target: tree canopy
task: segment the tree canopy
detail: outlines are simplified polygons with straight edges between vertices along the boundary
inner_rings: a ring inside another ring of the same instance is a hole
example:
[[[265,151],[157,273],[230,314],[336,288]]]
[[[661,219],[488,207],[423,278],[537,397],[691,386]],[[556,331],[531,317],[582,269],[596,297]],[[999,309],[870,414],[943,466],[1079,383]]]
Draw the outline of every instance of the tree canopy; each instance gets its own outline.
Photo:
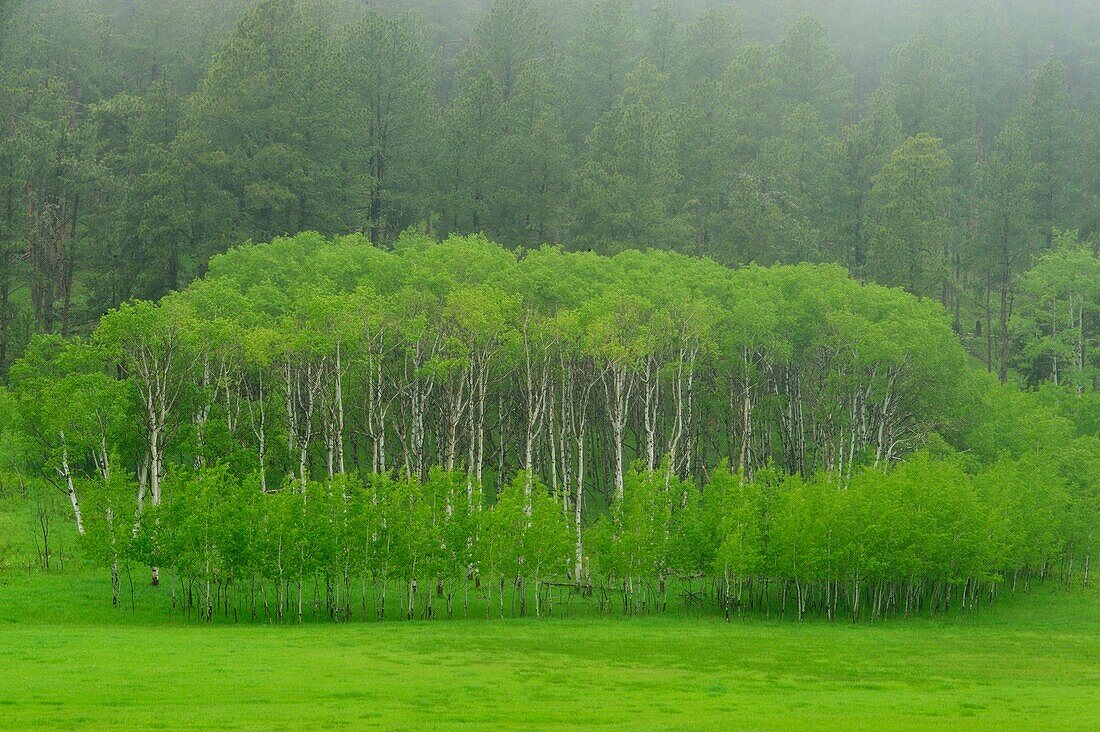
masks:
[[[894,288],[858,282],[833,265],[728,268],[710,261],[652,249],[606,256],[548,248],[509,250],[478,236],[436,239],[411,231],[382,251],[364,234],[328,239],[313,232],[237,247],[212,259],[206,277],[156,303],[133,301],[109,313],[86,341],[39,336],[11,372],[24,463],[68,494],[79,526],[118,584],[119,563],[139,561],[196,585],[187,595],[205,617],[246,585],[269,584],[276,594],[272,618],[302,614],[303,582],[324,577],[328,612],[335,620],[351,616],[352,578],[371,579],[374,612],[385,617],[386,587],[398,584],[401,614],[432,616],[439,596],[450,614],[483,575],[502,614],[508,585],[519,613],[551,611],[554,581],[597,592],[604,608],[619,594],[624,613],[661,609],[672,582],[706,581],[725,612],[792,601],[791,614],[870,616],[972,604],[1008,579],[1087,562],[1093,545],[1100,446],[1072,405],[1005,387],[971,369],[941,305]],[[1092,280],[1059,274],[1084,255],[1069,240],[1040,265],[1033,288],[1048,298],[1073,297]],[[1059,367],[1073,384],[1080,359]]]

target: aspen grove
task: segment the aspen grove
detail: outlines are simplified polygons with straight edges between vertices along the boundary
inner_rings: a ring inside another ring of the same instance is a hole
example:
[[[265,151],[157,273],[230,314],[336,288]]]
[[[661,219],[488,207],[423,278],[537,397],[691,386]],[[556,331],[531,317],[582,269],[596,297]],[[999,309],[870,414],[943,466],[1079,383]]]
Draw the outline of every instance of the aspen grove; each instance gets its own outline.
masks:
[[[85,547],[109,576],[116,605],[135,566],[146,566],[189,614],[280,622],[320,616],[336,619],[568,613],[583,605],[626,614],[661,612],[672,603],[702,612],[866,619],[974,608],[1050,575],[1086,582],[1100,522],[1100,439],[1088,433],[1065,391],[1021,392],[972,367],[941,305],[893,288],[858,282],[834,264],[730,268],[673,252],[628,250],[611,257],[550,247],[508,250],[478,235],[437,240],[410,230],[385,250],[359,234],[332,239],[311,232],[238,247],[213,258],[205,277],[155,303],[134,300],[109,313],[85,341],[38,335],[11,371],[11,396],[27,463],[66,494]]]

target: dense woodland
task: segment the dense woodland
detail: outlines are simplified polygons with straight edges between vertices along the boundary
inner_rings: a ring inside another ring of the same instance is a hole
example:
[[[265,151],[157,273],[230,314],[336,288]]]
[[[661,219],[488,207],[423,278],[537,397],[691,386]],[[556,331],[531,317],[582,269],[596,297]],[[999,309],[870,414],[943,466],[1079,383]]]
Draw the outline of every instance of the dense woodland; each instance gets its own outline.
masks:
[[[663,610],[671,586],[692,604],[855,617],[967,607],[994,597],[1000,584],[1052,573],[1086,582],[1100,518],[1100,399],[1063,386],[1026,394],[972,368],[940,305],[893,288],[857,282],[835,264],[734,268],[674,253],[628,250],[612,257],[548,247],[510,252],[478,235],[437,240],[410,231],[386,251],[361,234],[329,240],[314,232],[236,248],[212,259],[206,277],[155,304],[137,300],[107,314],[87,341],[38,336],[11,372],[10,402],[24,474],[41,476],[45,490],[65,495],[87,550],[111,574],[116,604],[132,563],[173,570],[179,601],[209,619],[217,607],[281,621],[311,605],[340,620],[357,611],[385,618],[387,590],[400,589],[389,613],[431,617],[434,597],[452,614],[457,594],[466,613],[472,584],[478,607],[526,613],[532,591],[536,615],[564,592],[631,612]]]
[[[205,271],[209,257],[243,241],[313,230],[329,235],[362,232],[383,247],[410,225],[437,235],[483,233],[508,247],[560,244],[575,250],[665,249],[706,256],[726,265],[813,262],[841,263],[856,276],[940,301],[952,314],[956,332],[992,373],[1029,385],[1080,377],[1096,366],[1084,342],[1096,338],[1096,277],[1082,275],[1079,282],[1028,281],[1023,277],[1041,254],[1079,245],[1095,254],[1100,161],[1100,9],[1089,0],[1048,4],[1012,1],[663,2],[538,0],[378,2],[52,0],[8,3],[0,30],[0,369],[6,371],[34,332],[88,333],[101,314],[133,297],[156,299]]]
[[[265,618],[427,617],[469,609],[540,614],[577,601],[632,614],[669,604],[858,618],[973,607],[1039,575],[1086,581],[1100,521],[1100,179],[1100,8],[1093,3],[955,2],[552,2],[536,0],[376,2],[50,0],[0,3],[0,469],[0,491],[61,498],[89,556],[110,574],[116,605],[132,567],[148,566],[189,612]]]

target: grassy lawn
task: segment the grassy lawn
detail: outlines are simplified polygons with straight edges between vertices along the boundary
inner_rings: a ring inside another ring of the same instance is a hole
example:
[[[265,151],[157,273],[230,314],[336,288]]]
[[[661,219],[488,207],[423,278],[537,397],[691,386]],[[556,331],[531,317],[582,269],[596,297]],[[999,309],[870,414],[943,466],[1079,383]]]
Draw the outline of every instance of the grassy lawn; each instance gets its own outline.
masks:
[[[171,585],[149,588],[145,569],[135,576],[136,611],[112,609],[106,574],[81,568],[71,538],[62,530],[55,539],[54,572],[33,571],[36,553],[31,516],[0,510],[0,538],[6,537],[7,561],[0,569],[0,728],[233,728],[244,729],[377,728],[840,729],[1100,729],[1100,588],[1066,590],[1051,583],[971,615],[893,620],[876,625],[744,618],[689,617],[678,611],[659,617],[361,622],[337,625],[322,621],[282,626],[191,621],[170,609]]]
[[[0,728],[390,728],[839,729],[928,728],[932,725],[984,729],[1100,729],[1100,595],[1094,590],[1040,589],[973,616],[889,621],[875,626],[747,619],[666,617],[364,623],[287,626],[201,624],[170,616],[157,589],[140,588],[138,613],[107,608],[105,579],[78,571],[47,575],[11,571],[0,582]]]

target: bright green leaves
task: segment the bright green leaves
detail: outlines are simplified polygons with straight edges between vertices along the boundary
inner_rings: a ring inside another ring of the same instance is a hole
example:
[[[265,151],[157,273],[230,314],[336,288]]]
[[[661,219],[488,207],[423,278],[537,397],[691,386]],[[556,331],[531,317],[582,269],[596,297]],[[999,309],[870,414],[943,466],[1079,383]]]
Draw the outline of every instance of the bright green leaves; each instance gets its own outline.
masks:
[[[1022,291],[1026,296],[1012,323],[1013,335],[1021,337],[1026,345],[1019,355],[1021,359],[1020,370],[1030,384],[1050,380],[1056,385],[1070,386],[1078,393],[1096,388],[1098,373],[1095,353],[1098,334],[1097,320],[1100,315],[1100,260],[1089,246],[1082,243],[1077,233],[1055,231],[1055,249],[1041,255],[1022,279]]]

